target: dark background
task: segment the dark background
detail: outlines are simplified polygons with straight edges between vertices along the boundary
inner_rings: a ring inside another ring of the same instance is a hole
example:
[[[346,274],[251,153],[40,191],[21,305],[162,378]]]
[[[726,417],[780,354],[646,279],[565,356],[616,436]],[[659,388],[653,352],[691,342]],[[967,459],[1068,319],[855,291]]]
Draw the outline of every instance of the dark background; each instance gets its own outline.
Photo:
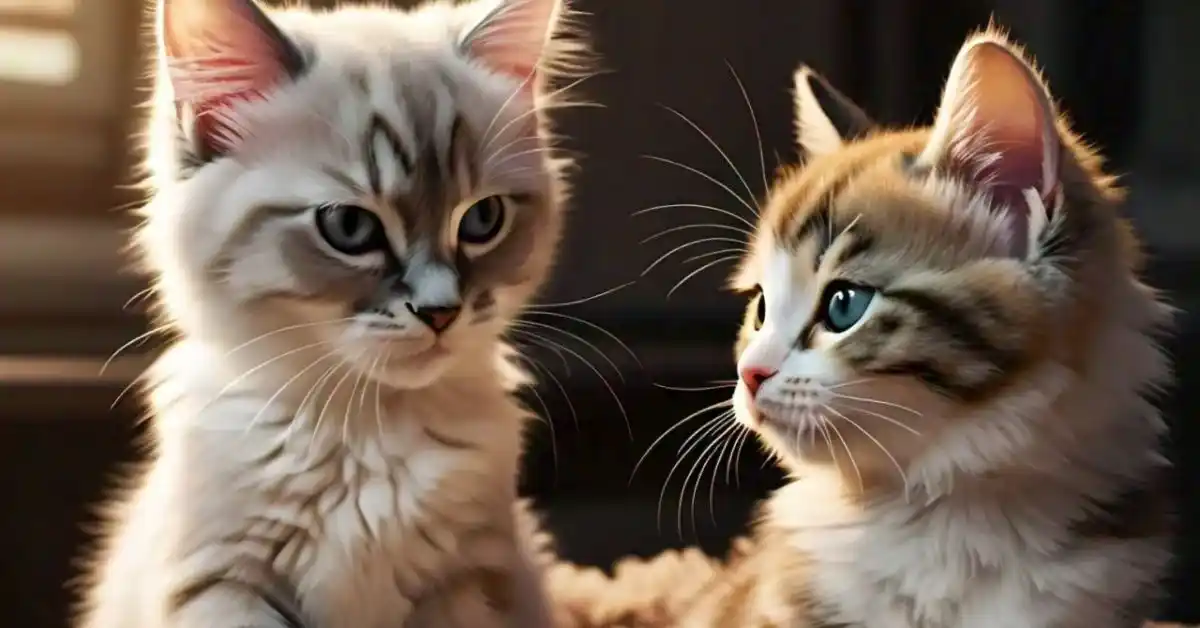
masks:
[[[689,256],[726,249],[727,241],[691,247],[639,278],[654,259],[690,239],[737,235],[715,229],[686,229],[643,244],[642,240],[673,225],[737,222],[702,208],[670,208],[635,217],[636,210],[668,203],[706,204],[748,217],[749,211],[726,190],[699,175],[643,156],[674,160],[708,174],[735,193],[749,196],[741,179],[703,137],[662,106],[680,110],[727,152],[756,198],[764,191],[757,130],[767,174],[794,160],[789,80],[798,62],[812,64],[880,119],[901,125],[929,121],[950,62],[964,36],[993,16],[1036,54],[1057,97],[1085,136],[1103,148],[1132,191],[1127,210],[1152,248],[1151,282],[1165,289],[1185,314],[1172,347],[1181,380],[1167,401],[1185,528],[1169,618],[1199,622],[1200,554],[1197,410],[1200,405],[1200,327],[1192,315],[1200,298],[1200,218],[1199,145],[1193,104],[1200,95],[1200,3],[1189,0],[830,1],[812,0],[579,0],[608,73],[585,82],[581,93],[606,106],[560,112],[561,129],[582,157],[570,234],[548,304],[581,299],[637,279],[637,284],[582,304],[549,310],[599,324],[628,343],[640,364],[595,328],[547,315],[530,315],[595,344],[617,368],[567,333],[542,328],[547,338],[571,351],[532,350],[545,380],[539,391],[555,431],[538,426],[523,485],[545,510],[568,558],[605,565],[616,556],[699,542],[715,552],[743,526],[749,506],[780,480],[749,442],[733,475],[715,464],[684,480],[703,448],[693,449],[666,483],[688,429],[658,445],[631,481],[635,461],[667,426],[726,395],[728,391],[684,392],[660,387],[694,387],[732,377],[731,341],[742,303],[721,290],[730,262],[700,271],[667,300],[671,286],[719,255],[684,263]],[[39,628],[65,625],[71,562],[85,541],[89,514],[122,461],[134,460],[139,411],[135,394],[113,401],[154,351],[154,341],[133,347],[102,374],[100,366],[115,349],[145,331],[144,304],[128,302],[146,283],[126,270],[121,250],[129,219],[119,208],[136,201],[127,138],[134,129],[145,66],[140,47],[142,7],[130,0],[25,1],[26,10],[0,9],[0,604],[6,614],[0,625]],[[57,75],[41,66],[18,67],[39,49],[51,63],[58,49],[65,60]],[[63,37],[75,47],[56,47],[10,46],[30,35]],[[633,426],[631,442],[617,400]],[[753,117],[733,72],[745,86]]]

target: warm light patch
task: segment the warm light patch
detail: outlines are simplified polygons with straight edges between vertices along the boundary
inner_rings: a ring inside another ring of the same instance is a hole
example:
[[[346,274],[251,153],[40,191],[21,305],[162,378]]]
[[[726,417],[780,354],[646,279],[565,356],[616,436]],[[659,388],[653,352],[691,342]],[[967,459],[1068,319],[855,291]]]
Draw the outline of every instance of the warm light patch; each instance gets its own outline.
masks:
[[[78,0],[0,0],[0,14],[37,15],[68,16],[76,10]]]
[[[60,86],[73,82],[78,76],[80,68],[80,49],[74,37],[68,32],[26,28],[0,27],[0,82],[13,82]],[[22,2],[45,2],[52,5],[66,3],[68,0],[0,0],[0,7],[7,8],[12,2],[20,6]]]

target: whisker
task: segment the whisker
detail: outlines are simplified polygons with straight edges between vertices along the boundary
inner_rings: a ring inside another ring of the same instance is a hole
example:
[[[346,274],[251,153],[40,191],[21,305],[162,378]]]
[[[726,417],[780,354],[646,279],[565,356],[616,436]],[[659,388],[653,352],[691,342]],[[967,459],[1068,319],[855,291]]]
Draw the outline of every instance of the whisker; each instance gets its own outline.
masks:
[[[691,256],[685,259],[680,263],[685,264],[697,261],[718,256],[729,255],[740,256],[745,254],[740,250],[721,249],[719,250],[711,251]]]
[[[580,361],[598,377],[617,405],[625,423],[629,437],[632,441],[633,437],[632,425],[630,421],[626,410],[615,390],[602,372],[583,356],[570,348],[562,345],[558,345],[562,350],[571,355]],[[530,322],[528,321],[517,321],[516,325]],[[538,339],[544,341],[544,337]],[[545,326],[554,329],[556,329],[547,325]]]
[[[382,441],[383,435],[383,416],[381,399],[382,379],[379,375],[375,375],[375,392],[374,397],[375,413],[375,417],[377,428],[377,433]],[[390,360],[392,349],[386,349],[381,363],[385,364]]]
[[[578,429],[579,423],[579,419],[577,413],[570,396],[561,382],[554,374],[554,373],[531,358],[522,357],[533,369],[549,377],[552,383],[556,386],[563,398],[567,403],[569,412],[571,413],[573,423]]]
[[[837,384],[831,385],[826,388],[829,390],[835,390],[846,387],[854,385],[861,384],[873,381],[876,378],[871,378],[862,378],[846,382],[842,382]]]
[[[693,486],[692,496],[689,507],[691,516],[693,533],[698,529],[695,520],[695,501],[698,495],[700,482],[703,474],[709,463],[723,441],[723,436],[727,435],[731,426],[727,422],[720,425],[721,429],[711,432],[712,442],[701,451],[688,473],[684,478],[681,488],[677,511],[677,530],[681,540],[683,536],[682,515],[682,507],[689,483],[694,473],[696,478]]]
[[[637,281],[630,281],[585,298],[565,302],[555,303],[540,303],[535,306],[540,309],[568,307],[585,303],[598,299],[635,284]]]
[[[272,364],[295,354],[329,344],[324,341],[320,341],[291,349],[275,356],[267,360],[244,372],[240,375],[229,382],[221,389],[207,402],[201,408],[199,412],[203,412],[213,403],[222,398],[231,390],[248,377]]]
[[[334,324],[353,320],[353,317],[345,317],[336,319],[291,325],[275,329],[260,335],[237,346],[231,349],[221,357],[227,358],[236,352],[262,340],[283,333],[296,330]]]
[[[731,188],[714,177],[705,172],[682,163],[672,160],[652,155],[645,155],[643,157],[680,168],[698,175],[715,184],[725,191],[737,200],[753,214],[757,216],[757,209],[752,205],[733,191]]]
[[[646,450],[636,463],[631,473],[630,480],[635,476],[638,470],[648,456],[658,444],[662,442],[668,435],[694,418],[699,416],[708,411],[728,406],[732,406],[732,400],[726,400],[709,405],[686,416],[672,425],[662,433],[648,446]]]
[[[693,121],[682,113],[675,109],[666,105],[659,105],[677,116],[696,131],[715,149],[738,178],[746,189],[749,198],[753,200],[755,195],[752,189],[740,171],[733,162],[728,155],[709,134],[702,129]]]
[[[733,451],[732,447],[740,434],[738,430],[740,426],[736,421],[730,421],[729,426],[723,434],[718,437],[724,443],[718,451],[716,457],[710,482],[710,487],[708,493],[710,519],[714,526],[718,524],[715,515],[715,486],[722,457],[728,452],[731,460]],[[726,467],[726,478],[728,478],[728,461]],[[695,496],[693,496],[693,520],[694,518],[694,502]]]
[[[513,102],[516,97],[522,93],[529,81],[533,78],[534,74],[530,73],[525,77],[502,103],[500,107],[496,111],[484,131],[480,136],[482,141],[486,142],[478,152],[478,154],[483,154],[486,148],[490,146],[491,140],[490,133],[501,116]]]
[[[898,420],[866,408],[856,407],[852,407],[853,411],[860,412],[879,418],[887,422],[903,429],[916,436],[920,436],[920,432]]]
[[[666,299],[670,299],[673,294],[689,280],[705,270],[718,264],[725,262],[734,261],[740,259],[741,255],[732,255],[725,257],[716,259],[709,262],[692,271],[672,287],[667,294]]]
[[[680,445],[677,451],[677,455],[684,451],[695,439],[702,438],[709,429],[710,427],[714,430],[722,424],[718,422],[712,425],[706,424],[706,428],[697,430],[687,437]],[[725,416],[729,414],[728,410],[720,414],[719,416]]]
[[[624,377],[620,369],[610,357],[592,343],[583,338],[577,334],[564,329],[536,321],[525,320],[516,322],[517,324],[523,326],[543,329],[559,333],[580,343],[594,352],[612,368],[620,381],[625,382]]]
[[[678,387],[665,385],[657,383],[653,383],[653,386],[666,390],[681,392],[700,392],[724,389],[735,387],[737,383],[722,383],[709,386],[695,387]]]
[[[876,404],[894,408],[908,412],[919,418],[924,416],[922,413],[914,409],[897,403],[875,399],[853,396],[839,393],[834,395],[836,398],[853,401]]]
[[[731,457],[735,486],[740,487],[740,462],[741,456],[744,452],[745,443],[749,440],[752,431],[743,427],[741,430],[735,449],[735,453]],[[727,464],[726,471],[726,484],[729,484],[730,464]]]
[[[557,438],[556,431],[549,408],[542,397],[538,392],[535,387],[529,387],[529,391],[534,397],[542,409],[544,418],[542,422],[548,426],[551,444],[552,462],[554,470],[556,481],[559,470],[559,460],[557,448]]]
[[[687,449],[681,452],[668,474],[661,489],[658,504],[656,511],[656,523],[661,529],[661,514],[663,501],[671,479],[680,466],[690,453],[694,450],[703,442],[703,437],[695,440]],[[708,420],[698,431],[707,435],[714,432],[721,426],[721,421],[727,416],[729,411],[726,411]],[[682,492],[681,494],[680,503],[682,503]]]
[[[574,321],[584,325],[601,333],[613,341],[623,349],[640,368],[642,365],[640,360],[630,347],[617,336],[602,326],[578,317],[555,312],[543,311],[539,309],[529,309],[528,313],[532,315],[546,316],[551,317]]]
[[[153,328],[137,336],[131,340],[123,344],[110,355],[103,364],[99,371],[100,376],[104,374],[106,370],[119,355],[126,350],[147,340],[155,335],[172,329],[173,325],[169,324],[165,324]]]
[[[542,110],[545,107],[532,107],[514,117],[496,131],[493,136],[484,143],[479,152],[486,153],[496,138],[503,136],[504,132],[523,119]],[[594,76],[595,75],[588,75],[579,78],[545,96],[545,101],[550,101],[555,97],[575,87]],[[581,103],[577,103],[573,106],[587,106]]]
[[[508,332],[520,337],[526,338],[534,345],[548,350],[555,354],[563,364],[564,370],[568,373],[571,371],[562,345],[541,335],[526,329],[522,329],[518,324],[522,321],[515,321],[514,325],[509,328]]]
[[[719,237],[709,237],[687,242],[677,246],[655,260],[641,273],[642,277],[646,276],[656,267],[672,255],[687,248],[700,244],[711,242],[723,242],[743,245],[742,241],[731,238]],[[739,253],[745,252],[744,249],[740,249]]]
[[[331,351],[326,353],[314,360],[307,366],[296,373],[290,378],[271,395],[253,417],[246,427],[244,433],[249,433],[255,426],[260,417],[285,390],[297,380],[313,368],[327,359],[337,354]]]
[[[352,365],[348,365],[346,372],[338,381],[328,395],[323,406],[313,430],[315,439],[315,434],[320,431],[321,423],[326,412],[336,396],[338,391],[344,382],[350,377],[355,374],[355,370]],[[347,442],[343,438],[343,443]]]
[[[745,225],[748,229],[752,230],[756,229],[756,225],[752,222],[744,217],[734,212],[714,206],[694,203],[671,203],[644,208],[633,212],[630,216],[635,217],[652,212],[668,209],[681,208],[703,209],[731,217]]]
[[[731,231],[748,237],[752,235],[747,230],[734,226],[715,223],[705,223],[701,224],[688,224],[669,228],[654,234],[642,240],[640,244],[645,244],[675,232],[691,229],[695,229],[704,228],[720,230]]]
[[[875,437],[850,418],[831,407],[826,407],[831,411],[860,431],[878,447],[891,461],[895,467],[903,483],[905,495],[905,501],[907,502],[909,498],[909,484],[905,473],[902,467],[889,450]]]
[[[857,463],[847,442],[836,425],[831,420],[826,423],[840,441],[848,457],[851,462],[857,478],[860,490],[860,494],[865,492],[865,486],[862,474],[860,468]]]
[[[742,81],[730,63],[726,61],[727,66],[738,85],[752,120],[754,130],[757,143],[760,161],[760,169],[763,179],[763,188],[764,192],[770,189],[766,173],[764,149],[761,136],[761,132],[756,115],[747,91]]]
[[[339,369],[347,364],[347,359],[343,356],[338,363],[329,368],[316,380],[302,399],[298,407],[298,414],[305,412],[309,407],[309,400],[314,398],[320,388],[330,379],[335,376]],[[285,438],[289,439],[295,427],[301,421],[294,421],[287,432]],[[310,441],[307,448],[311,450],[316,434],[314,430],[310,437]]]
[[[828,425],[828,421],[822,417],[817,417],[816,427],[820,432],[824,441],[825,441],[833,463],[839,474],[841,473],[840,463],[834,449],[830,432]]]

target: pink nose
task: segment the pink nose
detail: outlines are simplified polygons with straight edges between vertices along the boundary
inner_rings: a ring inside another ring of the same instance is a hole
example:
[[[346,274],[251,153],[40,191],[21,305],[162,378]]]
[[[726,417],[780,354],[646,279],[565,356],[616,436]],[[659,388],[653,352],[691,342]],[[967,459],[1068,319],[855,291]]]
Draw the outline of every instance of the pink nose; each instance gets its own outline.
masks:
[[[761,367],[750,366],[742,369],[740,373],[740,377],[747,388],[752,398],[756,395],[761,385],[778,372],[777,371]]]

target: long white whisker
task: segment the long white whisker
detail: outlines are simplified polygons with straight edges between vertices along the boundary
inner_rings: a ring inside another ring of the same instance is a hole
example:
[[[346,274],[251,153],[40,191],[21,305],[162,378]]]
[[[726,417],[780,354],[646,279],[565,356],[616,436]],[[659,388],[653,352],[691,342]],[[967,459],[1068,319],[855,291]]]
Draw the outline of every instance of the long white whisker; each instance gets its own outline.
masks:
[[[339,323],[353,320],[353,317],[344,317],[336,319],[291,325],[275,329],[260,335],[234,347],[225,353],[222,357],[226,358],[238,351],[258,342],[276,335],[290,331]]]
[[[770,189],[766,173],[764,149],[761,136],[761,132],[756,115],[747,91],[743,83],[731,64],[726,60],[726,64],[738,85],[748,109],[752,121],[758,148],[760,160],[760,168],[763,179],[764,192]]]
[[[865,487],[863,477],[850,448],[847,442],[834,422],[828,420],[827,424],[840,441],[850,460],[856,475],[861,493],[865,492]]]
[[[153,328],[135,337],[122,345],[111,354],[103,364],[98,373],[103,375],[114,360],[124,351],[149,339],[155,335],[172,329],[173,325],[169,324],[165,324]]]
[[[690,446],[688,445],[695,440],[701,438],[709,431],[715,431],[722,424],[718,421],[711,421],[706,423],[706,427],[695,431],[682,442],[677,450],[678,455]],[[727,410],[717,416],[718,419],[729,416],[731,411]]]
[[[665,495],[671,479],[679,467],[691,452],[704,441],[702,437],[694,441],[689,447],[680,453],[676,461],[669,472],[665,480],[659,497],[658,506],[656,510],[656,524],[661,528],[661,512]],[[722,420],[728,415],[728,411],[712,418],[703,425],[698,431],[706,434],[711,433],[720,427]],[[682,502],[682,495],[681,493],[680,506]]]
[[[736,386],[736,382],[731,383],[722,383],[708,386],[694,387],[677,387],[665,385],[657,383],[653,383],[653,386],[667,390],[681,392],[701,392],[731,388]]]
[[[698,175],[720,187],[738,201],[754,215],[757,215],[757,209],[743,198],[738,195],[728,186],[714,177],[700,170],[679,162],[672,160],[652,155],[644,155],[645,158],[657,161],[680,168]]]
[[[830,407],[828,409],[836,414],[841,418],[860,431],[878,447],[891,461],[898,472],[904,486],[905,498],[906,503],[909,499],[909,484],[905,473],[902,467],[892,454],[880,441],[861,426],[847,416],[841,413],[834,408]]]
[[[508,331],[512,334],[526,339],[534,345],[550,351],[556,355],[563,364],[565,370],[569,373],[570,369],[566,356],[563,345],[534,332],[521,328],[521,321],[515,321]]]
[[[580,343],[594,352],[612,368],[620,381],[624,382],[624,376],[620,369],[610,357],[592,343],[583,338],[577,334],[564,329],[536,321],[524,320],[519,322],[520,325],[544,329],[559,333]]]
[[[681,263],[686,264],[704,259],[720,256],[730,255],[735,256],[741,256],[745,254],[741,250],[719,249],[720,250],[711,251],[691,256],[684,259]]]
[[[677,246],[653,261],[640,275],[644,277],[665,260],[676,253],[692,246],[709,242],[720,242],[733,243],[741,245],[744,244],[739,240],[730,238],[718,237],[710,237],[687,242]],[[744,252],[744,249],[738,252]]]
[[[668,435],[694,418],[703,415],[705,412],[723,407],[732,406],[732,400],[726,400],[709,405],[686,416],[672,425],[662,433],[648,446],[646,450],[636,463],[631,473],[630,480],[635,476],[638,470],[648,456],[658,444],[662,442]]]
[[[570,397],[561,382],[550,370],[539,364],[531,358],[524,358],[531,367],[550,378],[551,382],[556,386],[568,406],[568,409],[571,414],[574,425],[578,428],[579,424],[579,419],[576,410]]]
[[[693,531],[697,530],[695,519],[695,501],[698,495],[700,482],[704,472],[719,446],[725,441],[723,437],[727,435],[731,427],[731,423],[725,422],[721,429],[712,433],[712,442],[700,453],[691,469],[685,477],[681,488],[677,518],[677,528],[681,539],[683,535],[682,522],[682,505],[688,485],[694,472],[696,475],[689,507],[692,520]],[[712,517],[715,519],[715,512]]]
[[[859,407],[852,407],[853,411],[864,413],[868,415],[876,417],[907,431],[916,436],[920,436],[920,432],[913,428],[896,419],[868,409]]]
[[[547,308],[559,308],[577,305],[589,302],[603,297],[635,284],[637,281],[629,281],[613,288],[607,289],[597,294],[584,298],[565,302],[555,303],[540,303],[536,305],[537,308],[543,310]]]
[[[540,111],[543,108],[537,107],[532,107],[514,117],[496,131],[492,137],[485,142],[479,152],[486,154],[491,145],[497,137],[502,137],[504,132],[523,119]],[[569,84],[558,89],[549,94],[544,98],[548,101],[561,94],[572,89],[593,76],[589,75],[578,78]]]
[[[732,255],[725,257],[716,259],[709,262],[692,271],[672,287],[668,292],[666,298],[668,299],[681,287],[689,280],[705,270],[718,264],[730,261],[734,261],[740,259],[741,255]]]
[[[730,231],[749,237],[751,234],[744,229],[734,226],[715,223],[705,223],[701,224],[690,224],[678,226],[666,229],[641,240],[641,244],[646,244],[654,240],[679,231],[704,228],[711,229]]]
[[[853,401],[876,404],[884,406],[890,407],[909,412],[919,418],[924,416],[922,413],[912,408],[896,403],[875,399],[853,396],[839,393],[835,395],[838,398]]]
[[[640,360],[630,347],[617,336],[613,333],[601,326],[581,318],[556,312],[543,311],[539,309],[532,308],[527,311],[531,315],[545,316],[573,321],[582,324],[603,334],[622,348],[631,358],[636,363],[641,366]]]
[[[715,486],[720,465],[721,459],[728,452],[732,458],[732,451],[731,447],[737,439],[739,424],[735,421],[730,421],[729,426],[718,438],[723,444],[716,454],[715,462],[712,473],[708,495],[710,520],[715,525],[717,524],[715,513]],[[693,495],[693,519],[694,517],[694,505],[695,495]],[[726,476],[728,476],[728,462],[726,467],[727,471]],[[702,467],[701,476],[704,470]]]
[[[675,109],[665,105],[660,105],[665,109],[676,115],[696,131],[715,149],[741,182],[745,188],[751,201],[755,198],[755,194],[742,174],[727,154],[708,133],[703,130],[693,121],[682,113]]]
[[[633,212],[631,216],[636,217],[648,213],[667,209],[680,208],[687,208],[702,209],[714,212],[734,218],[751,230],[756,229],[756,225],[752,222],[744,217],[731,211],[710,205],[691,203],[672,203],[649,207]]]
[[[295,354],[329,344],[325,341],[321,341],[294,348],[290,350],[277,355],[267,360],[244,372],[240,375],[229,382],[212,397],[199,411],[203,412],[213,403],[222,398],[231,390],[248,377],[272,364]]]
[[[310,370],[327,359],[336,355],[334,352],[328,352],[314,360],[308,365],[293,375],[269,397],[247,425],[244,432],[249,433],[255,426],[260,417],[288,387]]]

